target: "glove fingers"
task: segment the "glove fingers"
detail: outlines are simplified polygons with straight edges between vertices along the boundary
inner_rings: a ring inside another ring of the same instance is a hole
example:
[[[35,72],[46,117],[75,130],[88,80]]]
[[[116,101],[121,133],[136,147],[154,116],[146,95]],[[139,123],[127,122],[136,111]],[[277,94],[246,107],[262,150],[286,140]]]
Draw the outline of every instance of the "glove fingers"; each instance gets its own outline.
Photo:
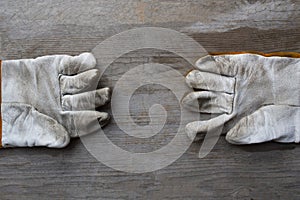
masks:
[[[247,116],[242,119],[227,133],[226,138],[227,141],[234,144],[246,144],[259,143],[274,140],[278,142],[299,142],[300,132],[300,108],[296,107],[279,105],[272,105],[270,106],[266,106]]]
[[[87,110],[91,110],[106,104],[110,99],[110,89],[108,88],[104,88],[93,91],[91,91],[73,95],[64,95],[62,98],[62,104],[63,110],[67,111],[74,110],[72,111]]]
[[[234,95],[223,93],[218,92],[202,91],[197,91],[199,92],[194,92],[190,93],[183,98],[182,101],[182,105],[186,108],[192,111],[203,113],[220,114],[226,113],[228,114],[232,112],[233,96]]]
[[[189,86],[193,88],[198,89],[213,91],[223,92],[231,94],[234,93],[235,78],[223,76],[211,73],[199,71],[197,70],[192,70],[186,77],[186,81]]]
[[[199,59],[196,63],[196,67],[201,71],[209,72],[222,75],[229,76],[235,76],[236,72],[236,67],[232,62],[231,64],[230,59],[226,59],[230,56],[223,55],[225,56],[213,56],[209,55]]]
[[[63,115],[69,130],[70,130],[70,137],[77,137],[82,136],[99,131],[99,130],[109,122],[110,117],[108,113],[95,111],[68,111],[63,113]]]
[[[77,56],[65,56],[62,61],[60,67],[60,72],[63,74],[68,75],[72,75],[77,74],[81,72],[87,71],[87,70],[95,68],[96,64],[96,60],[94,56],[90,53],[83,53]]]
[[[68,94],[75,94],[87,91],[91,89],[96,89],[99,79],[99,72],[97,69],[93,69],[85,72],[83,72],[74,76],[71,76],[61,75],[60,80],[59,79],[60,83],[61,92],[63,95]]]

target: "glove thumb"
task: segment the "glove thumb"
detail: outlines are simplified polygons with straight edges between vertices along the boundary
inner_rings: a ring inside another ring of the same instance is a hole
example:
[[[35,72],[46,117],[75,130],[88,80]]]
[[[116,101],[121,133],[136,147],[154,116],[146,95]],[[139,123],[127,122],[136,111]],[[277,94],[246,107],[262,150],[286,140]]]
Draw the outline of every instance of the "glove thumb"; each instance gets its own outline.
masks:
[[[68,133],[62,125],[52,118],[43,114],[39,112],[31,106],[26,104],[16,103],[2,103],[1,107],[2,115],[2,147],[24,147],[41,146],[45,146],[55,148],[61,148],[65,146],[69,143],[70,139]]]
[[[287,143],[294,142],[298,143],[300,139],[300,107],[295,107],[283,105],[271,105],[269,106],[265,106],[261,108],[253,113],[243,118],[228,132],[226,136],[226,140],[230,143],[235,144],[249,144],[265,142],[273,140],[277,142]]]

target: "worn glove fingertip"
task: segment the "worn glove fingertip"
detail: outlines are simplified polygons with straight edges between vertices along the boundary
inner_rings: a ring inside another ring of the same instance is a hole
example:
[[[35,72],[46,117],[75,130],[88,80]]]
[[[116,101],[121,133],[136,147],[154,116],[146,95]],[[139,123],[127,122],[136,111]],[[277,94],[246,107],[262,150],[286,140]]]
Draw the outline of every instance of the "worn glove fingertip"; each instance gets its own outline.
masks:
[[[58,136],[58,137],[55,142],[52,143],[47,146],[47,147],[54,148],[63,148],[67,146],[70,142],[70,137],[67,135],[63,135],[65,136]]]
[[[226,141],[232,144],[244,144],[240,141],[240,137],[239,139],[237,132],[235,131],[230,130],[226,135],[225,140],[226,138]]]
[[[188,137],[191,141],[195,141],[197,133],[197,131],[195,129],[193,124],[191,124],[194,122],[192,122],[188,124],[187,124],[185,128],[185,131]]]
[[[197,77],[196,74],[200,71],[196,70],[191,70],[188,74],[187,72],[186,78],[187,79],[185,79],[188,86],[192,88],[196,87],[195,86],[195,84],[193,84],[197,81]]]
[[[88,52],[87,52],[80,54],[78,57],[81,62],[82,65],[85,66],[87,67],[85,68],[90,68],[90,69],[95,67],[96,65],[96,60],[93,54]]]
[[[237,145],[249,144],[253,143],[252,138],[255,134],[253,134],[253,131],[255,130],[246,127],[242,124],[246,122],[246,118],[243,118],[243,119],[231,129],[227,133],[225,138],[229,143]]]
[[[102,127],[106,126],[109,122],[111,118],[109,114],[107,113],[101,113],[103,114],[99,117],[97,119],[101,127]]]

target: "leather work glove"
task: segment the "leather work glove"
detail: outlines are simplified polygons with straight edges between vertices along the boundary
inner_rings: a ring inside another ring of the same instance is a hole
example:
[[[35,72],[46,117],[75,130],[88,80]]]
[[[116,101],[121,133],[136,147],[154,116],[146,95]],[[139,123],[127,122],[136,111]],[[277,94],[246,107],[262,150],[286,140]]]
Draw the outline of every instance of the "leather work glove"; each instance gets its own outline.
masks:
[[[2,124],[2,136],[1,141],[2,147],[21,147],[44,146],[56,148],[61,148],[66,146],[72,137],[76,137],[95,132],[107,123],[110,117],[107,113],[95,111],[95,108],[103,105],[109,101],[110,97],[110,88],[105,88],[96,90],[100,75],[99,71],[95,69],[96,61],[94,57],[91,53],[83,53],[78,56],[58,55],[39,57],[35,59],[27,59],[2,61],[2,84],[1,88],[2,96],[1,110]]]
[[[236,55],[220,55],[214,56],[210,55],[199,59],[196,63],[197,70],[191,71],[186,77],[186,81],[189,86],[197,90],[185,96],[182,100],[182,104],[189,109],[201,113],[208,113],[216,116],[208,120],[191,122],[186,127],[186,132],[190,138],[196,138],[203,133],[208,133],[205,138],[199,154],[200,157],[204,157],[213,147],[216,143],[221,133],[227,133],[226,138],[227,141],[234,144],[246,144],[259,143],[273,140],[277,142],[287,143],[294,142],[298,143],[300,139],[300,58],[276,57],[268,57],[252,54],[238,54]]]

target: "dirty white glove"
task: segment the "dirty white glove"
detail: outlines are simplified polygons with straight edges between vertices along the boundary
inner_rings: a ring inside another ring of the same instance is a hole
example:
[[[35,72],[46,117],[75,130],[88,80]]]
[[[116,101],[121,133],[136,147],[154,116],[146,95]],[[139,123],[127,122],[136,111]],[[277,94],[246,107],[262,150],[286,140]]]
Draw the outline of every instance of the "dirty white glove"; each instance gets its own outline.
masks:
[[[182,101],[183,105],[189,109],[198,112],[203,113],[220,114],[216,117],[205,121],[198,121],[189,123],[186,127],[187,134],[191,138],[195,138],[195,135],[208,132],[213,135],[206,136],[204,143],[207,152],[218,140],[219,133],[228,131],[226,138],[228,142],[235,144],[246,144],[257,143],[274,140],[278,142],[299,142],[300,138],[300,59],[283,57],[268,57],[252,54],[239,54],[237,55],[231,55],[207,56],[202,58],[197,61],[196,65],[199,70],[192,70],[186,77],[187,84],[191,87],[199,90],[186,95]]]
[[[22,147],[43,146],[59,148],[66,146],[69,142],[71,137],[76,137],[95,132],[108,122],[109,116],[107,113],[95,111],[96,107],[103,105],[109,101],[110,89],[106,88],[96,90],[99,79],[99,71],[95,69],[96,61],[94,57],[91,53],[84,53],[78,56],[58,55],[39,57],[35,59],[29,59],[2,61],[2,101],[1,105],[2,127],[2,139],[1,143],[3,147]]]

